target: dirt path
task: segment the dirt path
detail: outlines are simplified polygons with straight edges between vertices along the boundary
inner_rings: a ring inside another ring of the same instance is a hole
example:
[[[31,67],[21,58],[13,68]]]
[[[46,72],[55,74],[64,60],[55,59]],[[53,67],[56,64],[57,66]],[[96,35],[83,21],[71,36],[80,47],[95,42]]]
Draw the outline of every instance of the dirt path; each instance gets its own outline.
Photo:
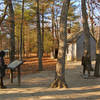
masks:
[[[100,78],[87,79],[83,79],[81,75],[82,73],[82,67],[80,66],[80,62],[72,62],[68,64],[67,63],[66,70],[66,81],[69,87],[70,88],[64,89],[60,89],[56,88],[56,89],[49,88],[50,83],[53,81],[54,77],[54,71],[43,71],[39,73],[33,74],[22,76],[22,82],[20,87],[17,86],[16,78],[14,81],[15,81],[11,86],[11,83],[7,80],[5,80],[5,82],[8,87],[9,88],[0,90],[0,100],[100,100]]]

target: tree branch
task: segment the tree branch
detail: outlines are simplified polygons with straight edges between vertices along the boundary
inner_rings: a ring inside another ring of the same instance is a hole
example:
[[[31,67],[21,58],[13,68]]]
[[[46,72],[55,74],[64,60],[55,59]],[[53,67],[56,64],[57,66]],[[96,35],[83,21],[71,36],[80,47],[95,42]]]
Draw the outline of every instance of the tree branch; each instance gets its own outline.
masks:
[[[3,16],[0,18],[0,25],[1,25],[6,15],[6,11],[8,6],[8,3],[5,8]]]

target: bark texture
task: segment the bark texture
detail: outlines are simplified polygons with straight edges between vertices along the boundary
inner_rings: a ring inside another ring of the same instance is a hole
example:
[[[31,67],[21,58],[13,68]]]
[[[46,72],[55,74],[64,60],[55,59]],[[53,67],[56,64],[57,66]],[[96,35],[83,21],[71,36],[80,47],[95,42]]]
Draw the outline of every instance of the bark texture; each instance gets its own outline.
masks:
[[[21,24],[20,37],[20,58],[22,61],[22,57],[23,47],[23,27],[24,15],[24,0],[23,0],[22,5],[22,13]]]
[[[83,21],[83,30],[85,35],[85,39],[84,44],[85,42],[85,48],[84,49],[88,51],[89,55],[91,55],[90,52],[91,54],[90,48],[91,44],[90,46],[90,34],[91,34],[89,29],[88,22],[88,16],[86,10],[86,0],[81,0],[82,13]]]
[[[7,2],[9,9],[9,13],[10,17],[9,15],[10,19],[9,17],[10,21],[9,19],[10,25],[10,29],[9,30],[11,38],[10,41],[10,62],[14,61],[15,57],[15,24],[14,15],[14,11],[12,3],[12,0],[7,0]]]
[[[44,49],[44,6],[42,6],[42,42],[41,40],[42,46],[42,55],[43,57]]]
[[[42,47],[42,41],[41,34],[40,21],[40,13],[39,9],[40,11],[39,6],[39,0],[37,0],[37,38],[38,52],[38,60],[39,64],[38,67],[39,65],[38,70],[41,71],[43,70],[42,65],[42,52],[43,54]]]
[[[55,80],[51,83],[51,87],[53,88],[57,87],[60,88],[64,88],[62,87],[66,88],[69,86],[66,84],[65,77],[65,61],[66,49],[67,45],[66,47],[67,41],[67,37],[66,39],[67,35],[67,30],[66,32],[67,24],[67,20],[68,10],[70,2],[70,0],[64,0],[63,3],[61,14],[60,23],[60,29],[59,38],[59,42],[58,57],[56,67]]]
[[[94,75],[96,77],[100,77],[100,54],[97,54],[96,57],[96,62]]]

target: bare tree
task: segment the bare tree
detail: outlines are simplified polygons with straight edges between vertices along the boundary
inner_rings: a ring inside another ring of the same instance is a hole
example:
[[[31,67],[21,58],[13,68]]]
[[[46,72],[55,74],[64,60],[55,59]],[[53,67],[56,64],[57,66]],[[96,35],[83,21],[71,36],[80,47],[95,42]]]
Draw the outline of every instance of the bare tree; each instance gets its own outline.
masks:
[[[65,80],[65,61],[66,49],[67,45],[66,47],[67,41],[67,30],[66,32],[67,22],[68,10],[70,2],[70,0],[64,0],[63,3],[61,14],[60,22],[60,26],[59,41],[59,46],[58,57],[56,67],[55,80],[51,83],[51,87],[54,87],[52,88],[57,87],[61,88],[64,87],[68,87]]]

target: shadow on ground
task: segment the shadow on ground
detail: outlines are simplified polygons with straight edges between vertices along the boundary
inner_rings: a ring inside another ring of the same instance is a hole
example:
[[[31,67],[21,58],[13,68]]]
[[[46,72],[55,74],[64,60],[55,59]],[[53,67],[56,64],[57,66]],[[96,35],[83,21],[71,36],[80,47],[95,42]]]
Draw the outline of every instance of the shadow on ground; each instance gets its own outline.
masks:
[[[86,79],[85,80],[82,76],[81,78],[82,72],[82,66],[80,66],[80,63],[71,63],[73,64],[68,64],[66,67],[66,81],[69,87],[70,88],[64,89],[53,88],[49,88],[51,82],[53,81],[54,77],[54,71],[43,71],[39,73],[27,75],[22,77],[22,82],[20,87],[17,86],[17,80],[15,80],[14,84],[11,85],[10,82],[6,83],[8,86],[8,88],[3,90],[0,90],[0,100],[22,100],[20,99],[27,100],[100,100],[100,78]]]

